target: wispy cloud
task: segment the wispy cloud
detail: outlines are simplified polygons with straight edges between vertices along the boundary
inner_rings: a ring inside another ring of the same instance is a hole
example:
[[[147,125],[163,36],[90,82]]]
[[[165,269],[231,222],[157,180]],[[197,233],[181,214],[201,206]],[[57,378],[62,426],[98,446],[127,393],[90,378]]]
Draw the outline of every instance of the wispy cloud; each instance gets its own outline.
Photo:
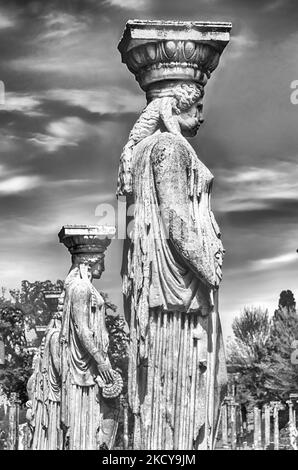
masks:
[[[20,193],[26,191],[31,190],[41,185],[42,179],[38,176],[15,176],[2,181],[0,181],[0,195],[12,195]]]
[[[72,83],[75,78],[86,82],[94,80],[98,83],[98,78],[107,75],[112,79],[111,70],[119,63],[119,59],[115,54],[115,39],[111,31],[100,17],[96,23],[96,27],[90,24],[92,17],[76,17],[59,12],[40,19],[42,25],[26,41],[26,54],[18,55],[6,61],[6,67],[13,71],[22,71],[32,74],[53,74],[52,83],[57,82],[57,75],[70,78]]]
[[[258,42],[254,35],[251,31],[244,31],[233,37],[229,46],[223,57],[223,61],[230,59],[237,59],[241,57],[251,50],[256,46]]]
[[[279,199],[286,199],[298,200],[298,167],[296,163],[284,161],[273,164],[272,168],[250,167],[244,167],[233,170],[228,170],[224,169],[217,171],[217,182],[222,186],[223,192],[223,197],[218,200],[217,209],[224,212],[252,210],[270,207],[272,201]]]
[[[4,102],[1,106],[1,110],[10,111],[18,111],[28,115],[35,116],[41,113],[35,110],[40,106],[41,102],[37,96],[33,96],[32,94],[18,92],[5,92],[4,97]]]
[[[44,28],[43,32],[39,35],[38,39],[42,41],[54,40],[66,38],[71,35],[77,35],[82,32],[88,30],[88,23],[86,17],[84,22],[78,19],[78,18],[71,14],[63,12],[56,12],[52,11],[54,12],[49,13],[41,18],[44,22]]]
[[[102,89],[53,89],[46,92],[44,96],[49,99],[56,100],[76,106],[80,106],[91,112],[108,113],[135,112],[140,110],[144,104],[144,98],[141,93],[139,94],[133,93],[126,89],[119,87],[112,86],[110,87],[105,87]]]
[[[15,26],[16,24],[16,17],[11,14],[10,14],[2,9],[0,11],[0,30],[11,28]]]
[[[40,175],[21,174],[20,168],[13,167],[7,166],[9,165],[0,164],[0,195],[4,196],[15,195],[27,191],[34,189],[43,184],[43,179]]]
[[[118,7],[125,9],[134,10],[134,9],[139,10],[146,10],[150,8],[151,4],[151,0],[104,0],[105,4],[107,4],[111,6]]]
[[[86,123],[78,117],[67,117],[57,121],[50,122],[46,128],[47,134],[39,133],[29,139],[34,144],[43,147],[48,152],[55,152],[59,147],[77,146],[80,141],[88,137],[91,132],[92,126]]]
[[[263,6],[263,11],[266,12],[272,12],[284,6],[285,2],[287,2],[287,0],[274,0]]]
[[[292,253],[288,253],[269,258],[265,258],[250,262],[250,271],[261,271],[269,269],[276,269],[281,265],[283,265],[295,262],[296,263],[298,263],[298,254],[294,252],[290,252]]]

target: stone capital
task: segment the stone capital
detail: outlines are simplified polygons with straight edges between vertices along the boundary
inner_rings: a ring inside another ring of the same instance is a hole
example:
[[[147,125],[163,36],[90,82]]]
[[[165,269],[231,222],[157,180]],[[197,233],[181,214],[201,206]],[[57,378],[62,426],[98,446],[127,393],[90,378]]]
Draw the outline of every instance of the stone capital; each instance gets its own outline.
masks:
[[[111,242],[111,239],[115,237],[116,229],[114,226],[102,225],[67,225],[62,227],[62,228],[58,235],[59,241],[65,245],[71,253],[76,255],[81,254],[103,254]]]
[[[229,41],[232,24],[228,22],[173,21],[129,20],[127,24],[122,38],[118,46],[122,59],[129,69],[135,76],[142,89],[146,91],[152,84],[164,80],[191,80],[204,86],[213,70],[217,67],[222,52]]]

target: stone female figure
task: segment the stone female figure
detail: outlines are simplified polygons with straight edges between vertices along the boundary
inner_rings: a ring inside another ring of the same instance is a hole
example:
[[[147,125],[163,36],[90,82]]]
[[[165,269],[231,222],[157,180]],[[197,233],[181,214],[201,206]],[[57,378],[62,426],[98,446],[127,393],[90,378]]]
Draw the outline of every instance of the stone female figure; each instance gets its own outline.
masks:
[[[28,423],[31,430],[31,441],[29,445],[31,450],[60,450],[62,445],[62,432],[60,426],[60,411],[61,389],[59,338],[61,327],[61,321],[63,306],[63,300],[64,294],[62,293],[60,297],[57,311],[53,316],[48,326],[40,347],[34,360],[34,368],[33,373],[28,382],[27,387],[29,399],[27,403],[28,410],[27,415]]]
[[[148,105],[134,126],[121,156],[118,185],[118,194],[127,196],[128,205],[135,204],[130,210],[134,225],[125,245],[122,272],[126,316],[130,327],[131,343],[129,371],[129,403],[135,418],[134,437],[134,447],[144,449],[191,449],[212,448],[221,400],[225,394],[226,370],[221,331],[216,304],[216,293],[220,281],[223,249],[219,230],[210,207],[210,199],[213,176],[206,166],[202,163],[184,136],[195,136],[202,119],[203,86],[192,82],[164,81],[152,85],[147,92]]]
[[[114,421],[115,402],[108,404],[98,384],[113,382],[113,373],[108,356],[109,338],[105,323],[105,305],[102,297],[92,284],[92,280],[100,277],[104,267],[104,261],[103,246],[111,240],[97,240],[99,245],[90,246],[94,237],[88,235],[88,230],[84,230],[79,238],[79,242],[74,242],[75,238],[64,236],[63,230],[60,239],[69,247],[72,254],[72,266],[70,272],[65,281],[65,298],[63,319],[61,335],[62,385],[61,410],[61,425],[63,429],[63,449],[81,450],[95,450],[103,446],[111,449],[117,428]]]

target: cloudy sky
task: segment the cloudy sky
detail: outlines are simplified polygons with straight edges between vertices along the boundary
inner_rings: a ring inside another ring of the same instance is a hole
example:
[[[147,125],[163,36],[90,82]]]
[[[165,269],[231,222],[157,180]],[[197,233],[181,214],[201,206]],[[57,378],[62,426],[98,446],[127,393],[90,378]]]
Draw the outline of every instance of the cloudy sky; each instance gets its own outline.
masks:
[[[205,102],[205,120],[198,137],[191,142],[215,176],[213,208],[222,230],[226,253],[221,294],[221,313],[225,336],[230,334],[231,321],[245,305],[267,306],[271,314],[277,304],[280,290],[291,289],[298,298],[298,227],[297,223],[298,213],[298,106],[291,102],[291,83],[298,78],[298,4],[295,0],[83,0],[0,1],[0,77],[6,89],[0,107],[1,156],[0,161],[0,264],[1,286],[17,287],[22,279],[39,280],[64,278],[69,267],[69,254],[58,242],[57,234],[62,225],[72,223],[101,223],[102,204],[112,204],[117,207],[115,192],[119,156],[131,127],[145,103],[144,96],[133,77],[122,63],[116,47],[126,22],[129,18],[233,21],[231,42],[223,54],[220,64],[206,87]],[[106,268],[101,287],[121,309],[121,288],[120,271],[122,242],[115,240],[107,255]]]

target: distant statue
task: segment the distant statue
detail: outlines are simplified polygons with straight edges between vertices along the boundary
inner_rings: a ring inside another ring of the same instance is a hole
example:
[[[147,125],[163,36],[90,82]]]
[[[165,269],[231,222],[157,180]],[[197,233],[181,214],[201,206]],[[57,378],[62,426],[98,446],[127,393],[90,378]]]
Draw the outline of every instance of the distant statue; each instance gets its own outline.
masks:
[[[297,450],[298,449],[297,442],[298,433],[296,425],[294,422],[290,422],[289,425],[289,427],[290,443],[293,450]]]
[[[27,420],[29,427],[31,437],[28,447],[32,450],[60,450],[62,445],[62,432],[60,426],[61,377],[60,376],[60,353],[59,338],[61,327],[61,319],[62,315],[64,294],[62,293],[59,298],[57,311],[53,315],[48,325],[40,347],[35,356],[33,363],[33,373],[28,382],[27,388],[29,399],[27,403]]]
[[[218,287],[222,277],[221,265],[224,252],[219,228],[210,207],[210,201],[213,176],[184,137],[194,137],[202,121],[202,101],[208,73],[199,72],[200,60],[209,61],[217,52],[194,42],[175,41],[175,27],[179,34],[191,34],[184,24],[140,21],[130,21],[119,46],[123,59],[146,92],[148,104],[133,127],[120,159],[118,186],[118,195],[126,196],[129,215],[127,219],[128,237],[125,241],[122,271],[125,312],[130,328],[130,355],[128,385],[129,402],[134,418],[134,449],[164,450],[211,449],[214,445],[221,403],[226,393],[227,372],[217,303]],[[193,34],[198,37],[197,29]]]
[[[61,363],[62,385],[61,410],[61,425],[63,429],[63,449],[77,450],[79,449],[88,450],[104,448],[110,449],[113,445],[117,428],[118,404],[115,398],[120,394],[122,386],[122,380],[118,373],[112,370],[108,355],[109,338],[105,322],[105,304],[102,297],[92,284],[92,279],[99,279],[104,269],[104,252],[111,240],[94,236],[95,226],[92,235],[88,227],[81,227],[78,234],[72,236],[68,227],[64,227],[59,235],[61,240],[69,249],[72,254],[72,267],[65,281],[65,298],[63,320],[61,335]]]

